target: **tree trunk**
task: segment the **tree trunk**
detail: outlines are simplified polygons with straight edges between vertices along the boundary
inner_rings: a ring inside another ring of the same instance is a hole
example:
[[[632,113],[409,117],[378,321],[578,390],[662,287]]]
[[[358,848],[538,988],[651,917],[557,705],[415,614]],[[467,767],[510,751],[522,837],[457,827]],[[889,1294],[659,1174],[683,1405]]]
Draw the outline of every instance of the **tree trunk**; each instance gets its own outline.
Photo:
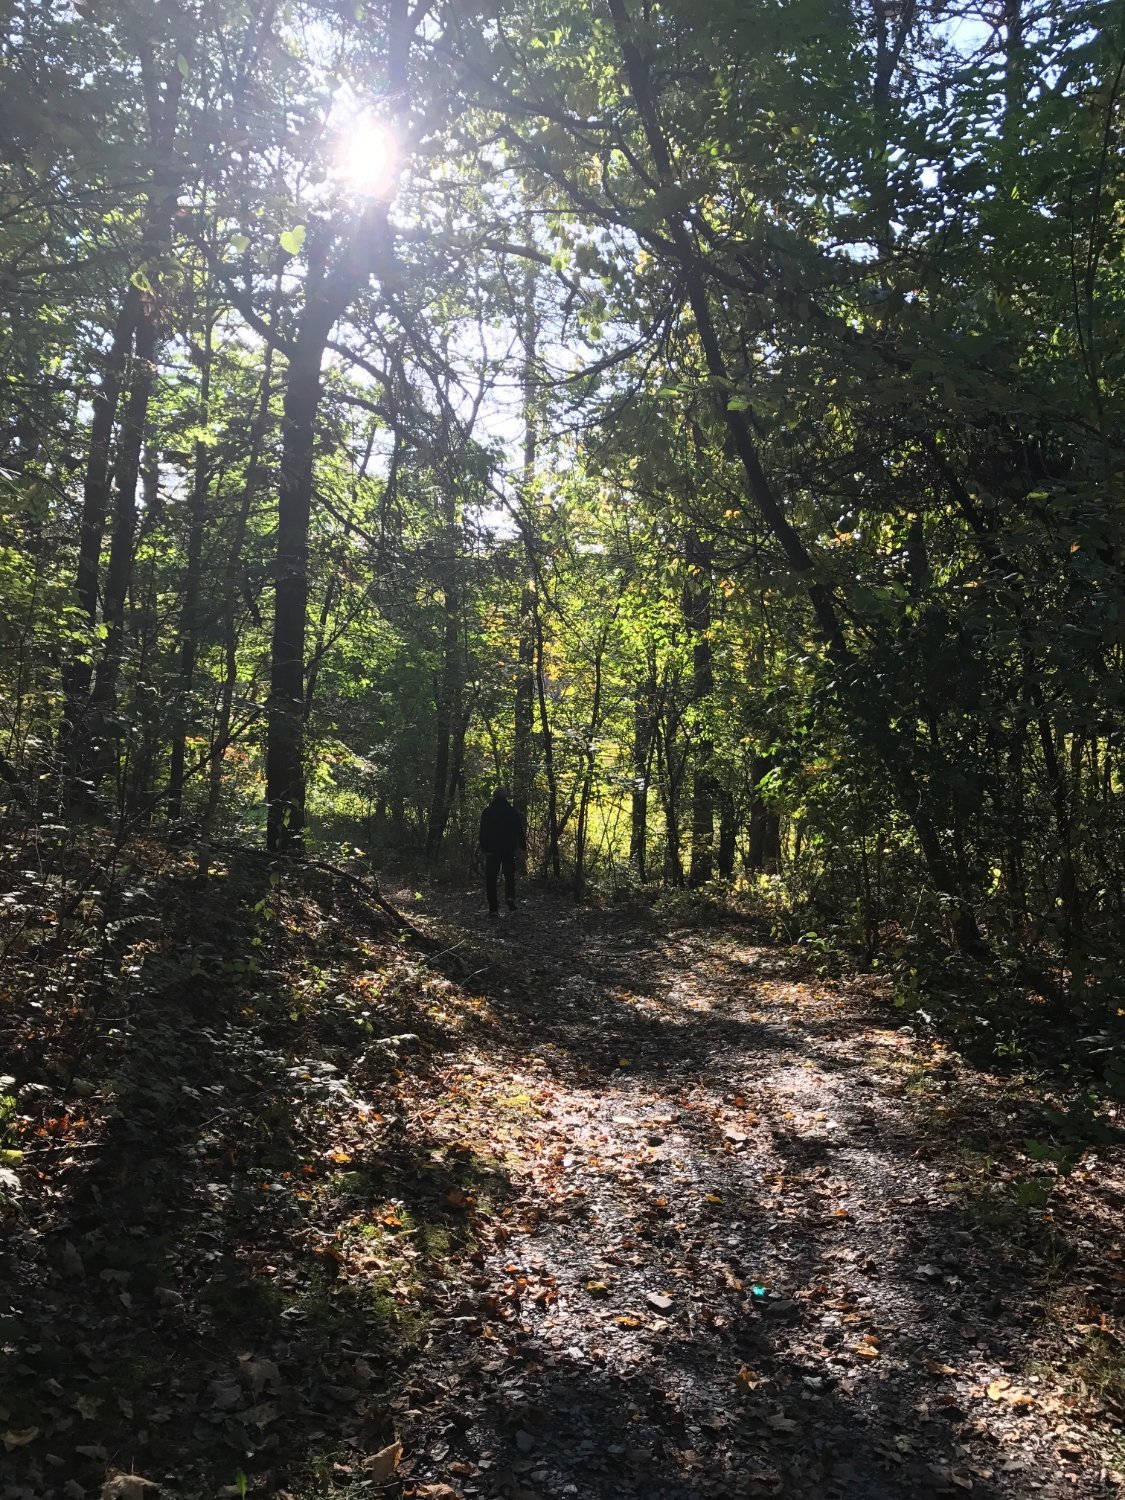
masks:
[[[211,838],[221,796],[224,756],[230,743],[234,696],[238,680],[238,642],[237,614],[243,564],[242,556],[251,510],[265,479],[261,458],[269,425],[274,348],[266,346],[259,399],[250,434],[250,447],[243,490],[235,520],[227,556],[222,614],[222,635],[224,651],[224,674],[216,717],[208,753],[208,792],[201,830],[201,842],[206,846]],[[279,275],[275,288],[273,314],[275,318],[281,293],[281,279]]]
[[[513,804],[527,823],[534,781],[533,752],[533,733],[535,698],[535,633],[534,629],[535,597],[534,585],[528,582],[522,591],[518,627],[518,652],[514,710],[513,761]]]
[[[93,632],[97,624],[102,550],[111,497],[113,432],[135,328],[142,311],[142,295],[136,286],[129,285],[116,320],[100,386],[92,399],[92,420],[83,487],[83,500],[79,525],[79,549],[74,587],[82,619],[90,634],[89,644],[73,657],[63,672],[64,710],[60,739],[64,780],[63,797],[81,796],[87,753],[89,697],[94,668]]]
[[[682,609],[685,623],[692,639],[692,679],[690,701],[696,731],[692,749],[693,772],[691,824],[692,832],[688,885],[695,889],[712,878],[714,871],[714,809],[716,790],[713,769],[714,748],[709,725],[711,696],[714,684],[711,640],[711,550],[693,530],[685,540],[685,557],[689,570],[682,594]]]
[[[631,800],[630,863],[639,881],[643,884],[647,878],[648,800],[654,745],[657,686],[654,663],[643,679],[634,697],[633,710],[633,784]]]
[[[304,656],[309,588],[308,541],[314,473],[314,450],[324,351],[333,326],[376,269],[386,274],[394,259],[388,236],[389,198],[369,201],[340,252],[340,257],[330,275],[327,268],[328,245],[325,225],[317,222],[307,227],[307,264],[303,305],[289,361],[282,413],[282,451],[279,483],[275,597],[266,753],[267,847],[272,852],[302,852],[306,819],[306,793],[304,769]],[[387,74],[399,108],[405,108],[407,64],[411,42],[411,13],[405,0],[393,0],[387,16]],[[420,23],[426,11],[414,12],[414,23]]]
[[[513,755],[513,803],[527,827],[533,783],[532,744],[535,689],[535,645],[534,622],[536,602],[534,577],[529,577],[522,592],[518,628],[518,656],[514,711]],[[536,295],[537,278],[535,265],[528,261],[525,272],[522,327],[520,333],[523,350],[523,404],[524,438],[523,467],[524,509],[531,512],[536,474],[538,430],[536,420],[535,382],[534,376],[538,330]]]
[[[610,627],[615,616],[611,615],[602,632],[595,648],[594,671],[594,686],[589,720],[585,737],[584,768],[578,807],[575,838],[575,870],[573,891],[575,902],[580,902],[584,895],[586,872],[586,849],[589,807],[596,770],[596,745],[601,719],[603,660]]]
[[[666,883],[676,888],[684,886],[682,851],[680,795],[685,759],[682,755],[676,760],[674,750],[676,716],[670,704],[662,719],[656,723],[656,741],[658,778],[665,823],[664,879]]]
[[[119,436],[114,479],[115,500],[109,559],[105,577],[102,614],[105,637],[91,693],[89,730],[98,742],[88,742],[96,781],[107,773],[114,756],[110,743],[110,721],[116,709],[118,684],[126,640],[126,606],[133,565],[138,506],[137,499],[143,442],[155,372],[157,325],[155,307],[147,301],[138,319],[130,375],[130,388]]]
[[[543,863],[545,869],[549,867],[556,881],[561,878],[560,836],[557,780],[554,759],[553,736],[546,696],[545,673],[545,644],[541,608],[536,592],[533,607],[533,619],[535,638],[535,679],[540,722],[544,774],[547,784],[547,841]]]
[[[717,854],[717,864],[719,876],[726,881],[733,878],[735,868],[736,840],[735,803],[731,792],[726,788],[720,788],[718,793],[719,809],[719,838]]]
[[[84,482],[76,588],[80,610],[92,629],[97,624],[99,581],[104,534],[111,502],[111,471],[116,485],[116,506],[102,603],[106,637],[95,673],[92,652],[73,662],[64,675],[64,720],[61,735],[66,796],[81,796],[86,792],[85,775],[93,755],[92,734],[103,732],[116,701],[117,679],[123,642],[124,606],[132,563],[140,451],[153,380],[158,327],[153,295],[131,281],[121,304],[100,388],[93,398],[93,419]],[[153,162],[146,223],[139,252],[141,265],[157,257],[170,241],[179,188],[172,162],[183,79],[179,66],[172,68],[160,91],[150,48],[141,44],[138,69],[146,102]],[[121,395],[132,349],[131,391],[113,462],[113,436]],[[106,752],[103,748],[97,773],[106,769]]]
[[[164,709],[159,692],[152,685],[151,663],[160,653],[161,621],[159,603],[158,559],[154,548],[150,550],[142,599],[137,599],[139,583],[134,573],[130,591],[131,601],[130,619],[134,642],[136,693],[128,756],[129,768],[123,814],[127,813],[135,825],[149,826],[156,808],[154,789],[158,756],[158,746],[165,729]],[[151,444],[147,444],[140,479],[144,500],[143,515],[137,532],[134,550],[139,554],[162,520],[158,456]]]
[[[440,563],[443,621],[442,665],[436,692],[436,741],[431,804],[428,818],[425,848],[427,858],[434,858],[440,849],[451,810],[454,787],[451,777],[455,736],[462,717],[465,685],[464,655],[461,642],[463,608],[461,570],[462,535],[454,485],[451,481],[446,488],[444,525]]]
[[[772,757],[754,755],[751,764],[751,797],[747,867],[754,872],[777,873],[780,865],[780,816],[769,808],[762,795],[761,783],[773,768],[775,763]]]
[[[193,718],[192,699],[201,622],[200,611],[203,536],[205,531],[209,477],[208,444],[201,439],[195,444],[193,482],[189,506],[186,558],[180,626],[180,665],[177,712],[179,721],[172,744],[167,799],[167,815],[170,822],[177,822],[182,814],[188,722]],[[212,310],[205,306],[198,422],[204,432],[209,424],[213,326]]]
[[[304,304],[288,368],[282,409],[282,447],[279,483],[275,594],[266,754],[267,846],[271,852],[301,852],[306,819],[303,731],[305,713],[304,660],[308,598],[308,540],[314,471],[315,430],[321,392],[321,367],[325,347],[337,314],[325,287],[325,247],[315,240],[310,250]]]

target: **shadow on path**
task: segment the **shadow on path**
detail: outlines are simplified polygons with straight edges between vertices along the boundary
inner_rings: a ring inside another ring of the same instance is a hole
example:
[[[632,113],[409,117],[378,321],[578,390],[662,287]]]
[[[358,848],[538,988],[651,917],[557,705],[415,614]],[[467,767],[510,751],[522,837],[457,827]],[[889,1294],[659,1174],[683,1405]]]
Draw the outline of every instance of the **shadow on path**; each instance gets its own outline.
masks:
[[[734,933],[640,934],[623,919],[531,898],[511,921],[486,926],[470,899],[442,894],[428,909],[490,1003],[476,1038],[513,1085],[540,1093],[521,1189],[539,1208],[488,1262],[492,1317],[480,1337],[432,1350],[437,1391],[403,1436],[418,1452],[416,1475],[435,1483],[468,1472],[465,1494],[688,1500],[707,1495],[905,1496],[911,1494],[1104,1495],[1112,1488],[1092,1449],[1066,1429],[1067,1400],[1034,1361],[1043,1322],[1044,1255],[986,1231],[949,1183],[934,1140],[944,1123],[929,1107],[945,1083],[941,1059],[889,1028],[872,995],[845,983],[812,984]],[[497,1288],[522,1280],[550,1294],[497,1300]],[[1059,1263],[1072,1252],[1057,1234],[1039,1244]]]

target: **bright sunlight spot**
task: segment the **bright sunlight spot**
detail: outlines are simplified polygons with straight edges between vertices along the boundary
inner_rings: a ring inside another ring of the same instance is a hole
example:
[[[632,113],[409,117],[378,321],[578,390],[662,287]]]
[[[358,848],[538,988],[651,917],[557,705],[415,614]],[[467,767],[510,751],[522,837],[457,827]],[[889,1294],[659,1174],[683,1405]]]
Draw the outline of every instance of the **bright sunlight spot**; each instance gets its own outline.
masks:
[[[389,195],[394,187],[396,160],[395,139],[389,127],[369,112],[357,116],[341,127],[336,156],[338,178],[347,189],[364,196],[377,197]]]

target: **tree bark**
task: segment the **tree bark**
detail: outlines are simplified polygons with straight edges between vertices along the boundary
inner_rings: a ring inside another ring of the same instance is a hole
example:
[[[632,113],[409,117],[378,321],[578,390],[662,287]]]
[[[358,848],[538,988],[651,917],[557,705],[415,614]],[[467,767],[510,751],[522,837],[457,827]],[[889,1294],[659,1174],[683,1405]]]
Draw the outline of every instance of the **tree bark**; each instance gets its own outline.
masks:
[[[464,683],[463,653],[461,647],[462,614],[461,561],[461,536],[454,495],[450,486],[442,547],[441,569],[443,592],[442,612],[443,616],[442,664],[436,687],[436,737],[431,804],[428,818],[425,848],[427,857],[434,858],[440,848],[451,811],[454,788],[451,771],[454,736],[463,711]]]
[[[751,764],[751,797],[747,867],[754,872],[777,873],[780,863],[780,816],[768,807],[761,793],[761,783],[774,766],[772,757],[754,755]]]
[[[201,438],[195,444],[192,491],[189,504],[187,545],[180,627],[180,666],[178,690],[178,723],[172,744],[167,799],[167,815],[170,822],[176,823],[182,815],[188,721],[193,718],[192,699],[201,622],[200,611],[203,536],[205,532],[209,478],[209,447]],[[213,327],[213,316],[209,306],[204,307],[204,339],[200,373],[199,426],[205,430],[209,422]]]
[[[705,727],[693,737],[692,760],[693,767],[690,859],[688,885],[695,889],[712,878],[714,871],[714,816],[716,789],[713,768],[714,747],[709,726],[710,700],[714,685],[711,639],[711,550],[695,530],[686,537],[685,550],[688,572],[682,595],[682,613],[692,641],[692,679],[690,700],[696,728],[700,723]]]
[[[201,842],[206,846],[211,838],[222,792],[223,760],[230,743],[234,696],[238,680],[238,637],[237,616],[245,536],[254,501],[264,484],[262,454],[269,425],[274,349],[270,344],[265,351],[259,398],[251,429],[249,453],[243,489],[235,519],[227,556],[221,620],[224,655],[224,675],[207,761],[208,789],[201,830]],[[281,293],[280,275],[275,285],[274,318]]]
[[[125,648],[126,603],[133,564],[138,507],[137,498],[143,442],[155,372],[157,321],[155,307],[147,299],[137,320],[129,380],[129,392],[118,441],[114,480],[114,516],[103,592],[102,619],[106,635],[96,670],[90,701],[89,732],[97,740],[89,742],[95,780],[107,773],[111,761],[109,724],[116,707],[118,682]]]
[[[84,477],[75,591],[83,622],[90,632],[90,642],[66,664],[63,675],[64,707],[60,738],[64,782],[63,799],[81,796],[87,753],[89,697],[94,671],[93,632],[98,620],[99,584],[105,529],[111,503],[113,434],[136,323],[143,309],[139,288],[129,284],[116,320],[100,386],[93,398],[91,430]]]
[[[585,736],[584,765],[575,832],[575,868],[573,892],[575,901],[580,902],[584,895],[586,875],[586,850],[589,808],[596,771],[596,744],[601,721],[603,682],[603,660],[610,629],[616,616],[616,610],[610,616],[600,634],[595,647],[594,666],[594,683],[590,715]]]
[[[733,878],[735,868],[736,840],[735,803],[730,790],[724,787],[719,789],[719,838],[717,854],[717,865],[719,876],[726,881]]]
[[[287,371],[282,414],[282,446],[278,496],[278,523],[275,571],[275,596],[266,751],[267,848],[272,852],[300,852],[306,822],[303,729],[305,713],[304,662],[308,598],[308,536],[311,513],[316,422],[321,393],[321,364],[337,311],[326,284],[326,248],[317,235],[311,235],[304,303]]]
[[[527,823],[534,781],[533,752],[533,735],[535,691],[534,583],[526,583],[521,595],[518,628],[517,676],[515,690],[513,748],[513,804]]]
[[[527,829],[533,783],[532,746],[535,688],[535,642],[534,625],[536,581],[530,576],[522,591],[518,627],[517,677],[515,691],[513,737],[513,802]],[[538,437],[535,410],[534,366],[538,333],[535,267],[529,263],[525,275],[522,339],[523,349],[523,408],[524,430],[523,477],[525,510],[530,510],[535,485]]]
[[[647,877],[648,799],[654,746],[657,685],[653,663],[637,688],[633,704],[633,734],[632,755],[633,785],[631,797],[630,862],[639,882],[644,883]]]
[[[555,880],[561,879],[560,835],[557,778],[555,769],[553,735],[546,695],[545,646],[542,616],[539,598],[536,591],[533,606],[533,621],[535,641],[535,682],[539,713],[544,773],[547,785],[547,841],[543,861],[544,869],[549,867]]]

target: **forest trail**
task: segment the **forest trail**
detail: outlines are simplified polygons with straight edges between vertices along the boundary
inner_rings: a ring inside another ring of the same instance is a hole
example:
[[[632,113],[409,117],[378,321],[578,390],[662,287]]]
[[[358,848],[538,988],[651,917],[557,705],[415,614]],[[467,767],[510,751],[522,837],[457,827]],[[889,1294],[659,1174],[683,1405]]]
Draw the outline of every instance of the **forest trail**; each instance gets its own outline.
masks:
[[[882,982],[869,976],[817,978],[799,957],[731,924],[669,932],[646,910],[596,910],[533,894],[514,916],[488,921],[479,891],[388,891],[431,936],[429,947],[390,939],[354,890],[306,873],[280,884],[260,861],[220,869],[204,888],[186,857],[149,880],[108,987],[99,964],[65,986],[31,964],[13,973],[0,1038],[13,1070],[6,1142],[20,1147],[23,1195],[7,1207],[0,1238],[0,1433],[6,1449],[0,1500],[148,1500],[246,1495],[299,1500],[721,1500],[770,1495],[847,1500],[970,1493],[986,1499],[1115,1495],[1121,1488],[1121,1148],[1101,1149],[1065,1178],[1024,1151],[1043,1109],[1027,1088],[982,1073],[906,1026]]]
[[[486,926],[476,896],[427,904],[428,913],[469,951],[504,1041],[457,1056],[418,1097],[432,1129],[494,1160],[509,1197],[490,1201],[489,1248],[449,1319],[435,1331],[402,1410],[400,1434],[420,1486],[464,1482],[464,1494],[669,1500],[748,1495],[880,1497],[966,1492],[984,1496],[1105,1494],[1115,1487],[1073,1393],[1049,1374],[1058,1332],[1047,1312],[1076,1253],[1062,1224],[1067,1209],[1012,1185],[1002,1158],[1030,1127],[998,1083],[969,1073],[937,1044],[915,1038],[877,981],[803,978],[789,957],[724,930],[664,934],[534,897],[513,916]]]

